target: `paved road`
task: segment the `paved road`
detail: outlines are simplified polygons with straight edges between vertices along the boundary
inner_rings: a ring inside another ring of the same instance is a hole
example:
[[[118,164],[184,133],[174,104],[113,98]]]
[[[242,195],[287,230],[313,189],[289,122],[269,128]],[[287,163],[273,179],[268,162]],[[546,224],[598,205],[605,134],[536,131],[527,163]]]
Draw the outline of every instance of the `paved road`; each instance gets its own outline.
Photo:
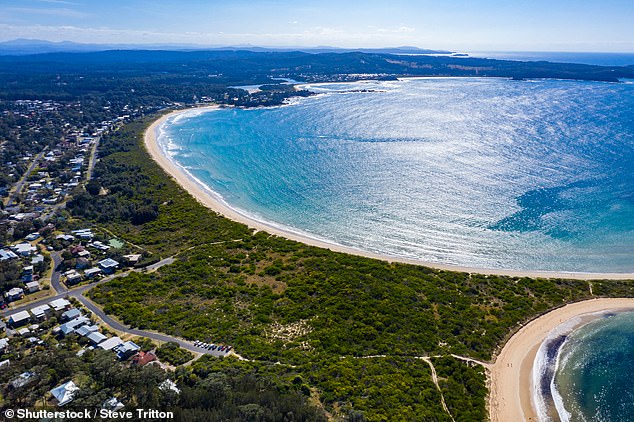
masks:
[[[92,177],[96,160],[96,153],[100,139],[98,136],[94,141],[91,151],[89,159],[88,168],[86,174],[86,181],[90,181]]]
[[[30,165],[16,185],[15,192],[11,193],[9,197],[6,205],[7,207],[12,205],[15,199],[20,193],[28,177],[33,171],[38,163],[41,159],[48,148],[47,145],[34,159]]]
[[[77,287],[68,290],[60,281],[60,273],[57,268],[61,262],[61,256],[57,253],[51,254],[55,267],[51,279],[51,283],[54,289],[58,293],[54,296],[45,298],[11,309],[2,310],[2,314],[6,319],[18,312],[31,309],[37,306],[43,305],[55,299],[72,297],[77,299],[87,308],[100,318],[105,324],[115,330],[163,342],[176,342],[183,348],[196,353],[207,354],[218,357],[227,355],[228,354],[214,350],[208,350],[195,346],[192,342],[176,337],[155,332],[136,329],[131,328],[121,323],[109,316],[99,307],[85,297],[84,293],[96,286],[107,282],[115,278],[126,276],[132,272],[153,271],[163,266],[168,265],[174,262],[174,258],[170,257],[162,260],[143,269],[136,269],[112,275],[104,278],[94,283]]]
[[[62,293],[68,290],[61,282],[61,272],[59,271],[59,267],[63,261],[60,252],[56,251],[52,251],[50,255],[52,259],[53,265],[53,271],[51,277],[51,286],[57,294]]]

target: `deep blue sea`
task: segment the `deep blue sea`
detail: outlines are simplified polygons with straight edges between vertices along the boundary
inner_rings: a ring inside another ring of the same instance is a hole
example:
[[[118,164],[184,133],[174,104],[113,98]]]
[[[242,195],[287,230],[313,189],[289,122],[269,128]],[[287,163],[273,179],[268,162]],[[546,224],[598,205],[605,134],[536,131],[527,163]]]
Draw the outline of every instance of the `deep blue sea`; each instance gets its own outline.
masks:
[[[311,85],[319,95],[276,108],[193,111],[171,119],[162,127],[159,140],[172,159],[231,206],[258,219],[336,243],[378,253],[432,262],[482,268],[596,272],[634,272],[634,84],[548,80],[518,81],[488,78],[419,78],[393,82],[369,82]]]
[[[554,377],[553,390],[557,394],[558,412],[563,421],[594,421],[601,422],[634,421],[634,384],[632,380],[634,373],[634,312],[626,312],[604,317],[585,325],[568,336],[560,351],[558,367]]]

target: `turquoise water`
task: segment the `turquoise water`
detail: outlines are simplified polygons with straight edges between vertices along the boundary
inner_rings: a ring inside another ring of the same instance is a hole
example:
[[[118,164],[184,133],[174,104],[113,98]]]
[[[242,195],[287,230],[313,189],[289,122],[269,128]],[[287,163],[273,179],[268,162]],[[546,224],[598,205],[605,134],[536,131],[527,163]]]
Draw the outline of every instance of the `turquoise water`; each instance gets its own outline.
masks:
[[[634,421],[634,384],[632,380],[634,373],[634,312],[626,312],[602,318],[585,325],[568,336],[560,351],[558,368],[556,372],[554,385],[560,397],[558,409],[563,421]]]
[[[391,82],[372,82],[314,85],[309,88],[321,94],[283,107],[254,109],[224,109],[207,112],[193,111],[169,120],[161,129],[159,141],[172,159],[233,207],[253,217],[321,239],[364,250],[432,262],[482,268],[600,272],[634,272],[634,85],[550,80],[522,81],[476,78],[425,78]]]

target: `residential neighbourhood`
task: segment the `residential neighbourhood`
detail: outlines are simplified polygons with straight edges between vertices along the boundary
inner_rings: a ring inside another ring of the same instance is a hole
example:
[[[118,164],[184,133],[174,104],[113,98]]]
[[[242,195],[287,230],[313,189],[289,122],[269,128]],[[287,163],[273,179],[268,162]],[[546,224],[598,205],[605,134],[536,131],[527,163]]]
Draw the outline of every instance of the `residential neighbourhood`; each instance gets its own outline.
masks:
[[[136,335],[98,310],[98,314],[85,306],[82,292],[96,283],[153,265],[163,265],[146,251],[122,241],[101,226],[79,226],[63,217],[66,203],[77,190],[91,189],[90,182],[95,163],[98,159],[98,147],[100,138],[141,114],[142,110],[123,105],[121,113],[107,120],[88,122],[82,114],[83,104],[33,100],[19,100],[12,102],[0,102],[0,110],[5,121],[14,122],[0,134],[0,257],[0,308],[4,317],[0,323],[0,367],[10,367],[14,360],[52,347],[70,349],[78,358],[90,351],[110,352],[115,360],[131,366],[157,365],[163,368],[172,368],[169,362],[159,357],[163,346],[171,344],[178,349],[184,346],[187,360],[204,355],[225,356],[231,351],[228,347],[222,351],[206,349],[185,340],[159,335],[154,339]],[[66,379],[48,392],[44,399],[51,405],[62,407],[73,402],[75,396],[82,393],[78,379]],[[35,370],[24,372],[9,382],[9,388],[20,389],[45,375]],[[116,396],[102,402],[102,409],[118,410],[125,406]],[[175,383],[166,381],[158,388],[177,395],[179,390]],[[104,108],[101,114],[114,114],[114,110]],[[63,122],[70,114],[80,117]],[[21,141],[8,143],[2,137]],[[95,192],[106,196],[109,192]]]

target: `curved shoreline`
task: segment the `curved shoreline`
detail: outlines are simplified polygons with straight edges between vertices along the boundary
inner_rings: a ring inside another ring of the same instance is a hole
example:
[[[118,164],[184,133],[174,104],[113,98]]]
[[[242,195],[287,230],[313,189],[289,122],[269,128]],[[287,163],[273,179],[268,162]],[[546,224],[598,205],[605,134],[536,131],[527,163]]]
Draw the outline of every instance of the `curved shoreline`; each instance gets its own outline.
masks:
[[[551,311],[529,322],[513,335],[506,343],[496,358],[494,364],[490,366],[490,379],[489,410],[491,422],[522,421],[539,421],[533,398],[533,387],[532,376],[536,355],[541,345],[555,329],[574,320],[579,320],[576,324],[570,326],[569,330],[574,330],[598,317],[591,314],[607,311],[634,311],[634,298],[602,298],[573,303]]]
[[[629,280],[634,278],[634,273],[599,273],[556,271],[529,271],[479,268],[429,262],[421,260],[404,258],[375,253],[324,241],[262,222],[254,219],[237,211],[211,195],[207,190],[165,156],[158,143],[156,131],[167,119],[196,109],[205,110],[218,109],[220,106],[197,107],[173,111],[154,121],[146,130],[144,134],[144,144],[151,158],[182,187],[187,191],[203,205],[234,221],[239,222],[259,231],[263,231],[292,240],[338,252],[346,253],[386,261],[426,266],[434,269],[491,275],[542,278],[559,278],[589,280],[598,279]]]

